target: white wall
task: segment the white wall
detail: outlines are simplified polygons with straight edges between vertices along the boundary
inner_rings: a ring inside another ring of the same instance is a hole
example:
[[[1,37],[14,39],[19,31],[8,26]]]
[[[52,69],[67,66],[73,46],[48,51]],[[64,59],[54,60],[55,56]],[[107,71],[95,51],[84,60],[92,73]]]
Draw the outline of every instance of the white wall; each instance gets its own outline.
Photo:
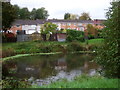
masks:
[[[26,34],[31,34],[37,31],[38,32],[40,33],[40,25],[22,25],[22,30],[25,30],[26,32]]]

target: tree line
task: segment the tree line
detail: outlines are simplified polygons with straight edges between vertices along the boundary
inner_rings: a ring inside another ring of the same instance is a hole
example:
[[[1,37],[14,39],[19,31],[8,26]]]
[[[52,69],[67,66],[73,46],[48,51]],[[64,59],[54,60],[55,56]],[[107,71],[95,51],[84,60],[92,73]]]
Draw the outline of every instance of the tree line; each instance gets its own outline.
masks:
[[[20,8],[18,5],[13,5],[9,2],[2,2],[2,29],[6,31],[8,27],[9,28],[11,27],[11,23],[16,19],[20,19],[24,20],[27,19],[31,20],[42,19],[47,19],[49,15],[47,10],[43,7],[37,9],[35,8],[32,9],[32,11],[29,11],[27,7]],[[90,15],[89,17],[89,13],[83,12],[81,15],[81,16],[74,14],[69,13],[65,13],[64,18],[66,20],[74,20],[78,19],[83,20],[91,20]]]
[[[80,16],[76,14],[69,13],[65,13],[64,15],[64,19],[67,20],[91,20],[89,13],[85,12],[83,12],[83,14],[82,12]]]
[[[49,15],[47,10],[43,7],[37,9],[35,8],[32,9],[32,11],[29,11],[27,7],[21,8],[17,5],[13,5],[14,9],[15,7],[17,17],[15,18],[20,19],[28,19],[32,20],[41,19],[47,19]]]
[[[23,20],[27,19],[31,20],[42,19],[47,19],[49,15],[47,10],[43,7],[37,9],[33,8],[32,11],[29,11],[27,7],[21,8],[17,5],[13,5],[9,2],[2,2],[2,28],[5,32],[6,31],[8,30],[6,29],[11,27],[11,23],[16,19],[23,19]]]

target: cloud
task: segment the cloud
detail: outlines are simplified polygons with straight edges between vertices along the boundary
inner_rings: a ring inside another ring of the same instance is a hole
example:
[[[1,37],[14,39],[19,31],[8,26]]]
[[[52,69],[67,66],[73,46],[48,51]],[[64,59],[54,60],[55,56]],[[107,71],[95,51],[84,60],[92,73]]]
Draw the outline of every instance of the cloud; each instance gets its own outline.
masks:
[[[49,19],[50,18],[65,18],[63,17],[66,12],[77,14],[79,14],[80,15],[83,11],[88,12],[89,12],[92,18],[105,18],[105,11],[104,9],[108,8],[110,5],[110,1],[112,0],[12,0],[11,3],[13,4],[17,4],[21,7],[28,7],[30,11],[34,8],[38,8],[45,7],[48,11],[50,15]]]

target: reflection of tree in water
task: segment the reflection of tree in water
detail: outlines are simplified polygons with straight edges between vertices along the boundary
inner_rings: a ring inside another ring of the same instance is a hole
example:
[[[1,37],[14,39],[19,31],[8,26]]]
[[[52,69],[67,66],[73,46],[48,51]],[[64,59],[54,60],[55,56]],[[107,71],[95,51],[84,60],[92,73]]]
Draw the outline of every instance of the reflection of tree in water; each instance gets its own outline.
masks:
[[[7,76],[10,75],[10,70],[15,71],[17,70],[17,66],[15,65],[18,64],[14,61],[10,62],[12,61],[5,61],[7,62],[3,62],[2,67],[2,74],[3,76]]]
[[[91,62],[92,59],[93,61],[94,56],[87,54],[83,56],[83,57],[85,61],[84,62],[83,69],[83,73],[87,73],[85,74],[90,73],[93,71],[93,68],[95,72],[96,71],[95,68],[96,70],[99,66],[94,62]]]
[[[62,70],[66,70],[67,68],[67,63],[65,57],[62,57],[60,58],[56,61],[55,70],[59,71]]]
[[[81,55],[75,54],[69,54],[68,56],[67,54],[66,60],[68,68],[67,69],[69,72],[71,70],[82,66],[84,62],[84,58],[81,57]]]
[[[82,68],[82,72],[84,73],[85,72],[87,73],[90,69],[95,68],[97,67],[92,63],[88,61],[94,57],[92,55],[74,54],[64,55],[61,54],[57,55],[45,55],[37,56],[33,56],[18,58],[17,60],[13,60],[8,63],[5,64],[10,67],[7,69],[12,68],[17,68],[17,69],[16,73],[12,74],[14,76],[21,78],[28,78],[32,77],[37,78],[45,78],[51,76],[55,76],[60,70],[64,70],[65,72],[68,71],[80,69]]]

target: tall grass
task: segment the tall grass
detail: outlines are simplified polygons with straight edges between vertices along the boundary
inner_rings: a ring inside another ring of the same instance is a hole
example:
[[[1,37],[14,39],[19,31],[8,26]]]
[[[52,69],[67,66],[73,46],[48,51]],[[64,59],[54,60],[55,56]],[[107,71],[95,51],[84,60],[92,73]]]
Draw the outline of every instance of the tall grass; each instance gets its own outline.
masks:
[[[37,86],[31,86],[34,88],[118,88],[118,83],[119,85],[118,79],[109,79],[99,76],[92,76],[94,77],[86,76],[81,76],[77,77],[75,80],[71,81],[68,81],[64,80],[53,83],[49,85],[48,85],[40,86],[42,87],[35,85]]]
[[[62,52],[66,53],[67,52],[82,51],[92,51],[94,50],[102,44],[103,40],[104,39],[94,39],[87,41],[89,42],[87,46],[85,43],[79,42],[63,42],[51,41],[53,42],[48,41],[44,42],[45,41],[35,41],[25,42],[9,43],[3,43],[2,49],[3,47],[2,53],[3,51],[3,57],[14,56],[12,55],[23,54],[40,53],[44,53],[57,52]]]

